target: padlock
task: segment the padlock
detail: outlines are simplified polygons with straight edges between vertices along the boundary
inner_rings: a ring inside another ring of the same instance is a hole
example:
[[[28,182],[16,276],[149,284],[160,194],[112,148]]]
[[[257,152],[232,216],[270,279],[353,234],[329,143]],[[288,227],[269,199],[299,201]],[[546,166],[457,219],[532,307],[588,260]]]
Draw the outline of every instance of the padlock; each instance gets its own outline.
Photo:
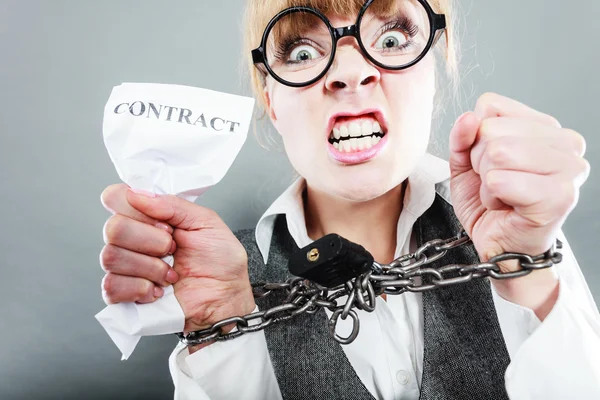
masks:
[[[289,258],[288,269],[294,275],[304,278],[328,288],[333,288],[365,273],[372,269],[374,260],[373,256],[363,247],[336,234],[328,234],[296,252]]]

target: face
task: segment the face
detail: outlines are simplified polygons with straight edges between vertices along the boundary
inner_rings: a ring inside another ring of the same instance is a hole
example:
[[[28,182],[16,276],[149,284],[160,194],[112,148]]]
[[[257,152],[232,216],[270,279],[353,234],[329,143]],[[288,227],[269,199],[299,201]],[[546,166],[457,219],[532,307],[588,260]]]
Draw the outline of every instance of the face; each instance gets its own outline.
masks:
[[[334,62],[324,77],[312,86],[297,88],[287,87],[268,76],[265,88],[268,99],[268,110],[273,124],[282,137],[287,154],[293,166],[311,188],[348,201],[363,202],[379,197],[405,180],[425,152],[429,141],[435,86],[435,66],[432,52],[414,66],[400,71],[392,71],[377,67],[364,56],[355,38],[345,37],[339,40]],[[355,24],[356,16],[343,17],[327,16],[335,28]],[[306,48],[300,48],[294,55],[300,57],[310,56]],[[373,43],[386,43],[390,37],[373,39]],[[364,45],[368,47],[372,43],[363,39]],[[343,140],[345,136],[361,138]],[[392,34],[392,43],[396,40]]]

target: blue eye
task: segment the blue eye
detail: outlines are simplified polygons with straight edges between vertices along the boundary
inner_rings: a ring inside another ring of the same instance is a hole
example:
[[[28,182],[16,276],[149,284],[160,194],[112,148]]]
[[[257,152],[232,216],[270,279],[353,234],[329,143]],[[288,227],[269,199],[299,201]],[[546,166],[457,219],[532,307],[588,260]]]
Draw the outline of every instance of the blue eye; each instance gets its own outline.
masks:
[[[313,47],[309,45],[301,45],[292,50],[288,61],[293,62],[305,62],[319,57],[318,51]]]
[[[382,49],[384,50],[389,49],[393,49],[398,48],[406,44],[408,40],[405,35],[400,32],[394,31],[389,31],[380,36],[378,40],[376,41],[375,46],[378,49]]]

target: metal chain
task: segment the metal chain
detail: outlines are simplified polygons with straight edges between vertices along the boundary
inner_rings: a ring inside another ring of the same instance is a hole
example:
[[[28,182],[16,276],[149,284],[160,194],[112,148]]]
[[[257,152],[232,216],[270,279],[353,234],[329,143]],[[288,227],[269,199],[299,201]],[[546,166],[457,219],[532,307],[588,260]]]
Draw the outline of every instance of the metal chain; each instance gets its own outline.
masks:
[[[518,253],[504,253],[491,258],[488,262],[470,265],[464,264],[451,264],[436,269],[426,266],[440,259],[450,250],[472,242],[464,230],[456,236],[445,240],[435,239],[424,244],[413,253],[401,256],[388,264],[381,264],[374,262],[372,270],[334,288],[327,288],[299,277],[291,278],[284,283],[272,283],[253,285],[254,298],[262,298],[276,292],[284,292],[288,295],[282,304],[271,309],[242,316],[231,317],[216,323],[209,328],[199,331],[176,334],[182,343],[189,345],[197,345],[209,342],[230,340],[246,333],[262,330],[274,323],[285,321],[301,314],[313,314],[324,308],[328,309],[332,314],[329,320],[329,329],[332,336],[341,344],[348,344],[355,340],[359,332],[359,319],[355,309],[371,312],[375,310],[376,297],[384,293],[390,295],[397,295],[407,292],[422,292],[464,283],[476,279],[491,277],[495,279],[512,279],[527,275],[534,270],[549,268],[562,261],[562,254],[555,249],[562,249],[562,242],[558,239],[553,247],[543,254],[535,256]],[[345,321],[350,316],[353,321],[352,332],[346,337],[340,337],[336,332],[336,326],[340,318]],[[516,259],[522,269],[514,272],[502,272],[498,263]],[[235,328],[226,334],[222,328],[235,323]],[[431,277],[431,281],[424,283],[424,277]],[[458,275],[449,278],[450,274]]]

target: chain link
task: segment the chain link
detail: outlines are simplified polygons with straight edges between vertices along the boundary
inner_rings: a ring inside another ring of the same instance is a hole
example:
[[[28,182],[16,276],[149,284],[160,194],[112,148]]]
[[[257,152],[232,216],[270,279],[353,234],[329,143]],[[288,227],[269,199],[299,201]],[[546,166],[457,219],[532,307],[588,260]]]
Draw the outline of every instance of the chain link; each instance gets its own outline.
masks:
[[[189,345],[197,345],[213,341],[223,341],[232,339],[246,333],[262,330],[274,323],[285,321],[301,314],[314,314],[321,309],[327,309],[332,313],[328,324],[331,335],[341,344],[348,344],[355,340],[359,332],[359,319],[355,309],[371,312],[375,310],[377,296],[383,294],[396,295],[408,292],[423,292],[465,283],[475,279],[490,277],[496,279],[513,279],[527,275],[534,270],[549,268],[562,261],[562,254],[556,250],[562,248],[562,242],[558,239],[553,247],[543,254],[534,256],[517,253],[504,253],[491,258],[488,262],[470,265],[462,264],[451,264],[435,269],[427,266],[441,258],[450,250],[472,242],[464,230],[456,236],[445,240],[435,239],[424,244],[413,253],[401,256],[388,264],[373,263],[372,270],[334,288],[327,288],[299,277],[290,278],[284,283],[253,284],[254,297],[258,299],[271,295],[275,292],[283,292],[287,295],[284,303],[268,310],[222,320],[203,330],[176,334],[182,343]],[[341,337],[335,332],[339,319],[346,320],[349,316],[354,324],[351,333],[346,337]],[[515,259],[522,269],[514,272],[502,272],[498,263]],[[223,331],[223,327],[235,324],[235,328],[227,333]]]

